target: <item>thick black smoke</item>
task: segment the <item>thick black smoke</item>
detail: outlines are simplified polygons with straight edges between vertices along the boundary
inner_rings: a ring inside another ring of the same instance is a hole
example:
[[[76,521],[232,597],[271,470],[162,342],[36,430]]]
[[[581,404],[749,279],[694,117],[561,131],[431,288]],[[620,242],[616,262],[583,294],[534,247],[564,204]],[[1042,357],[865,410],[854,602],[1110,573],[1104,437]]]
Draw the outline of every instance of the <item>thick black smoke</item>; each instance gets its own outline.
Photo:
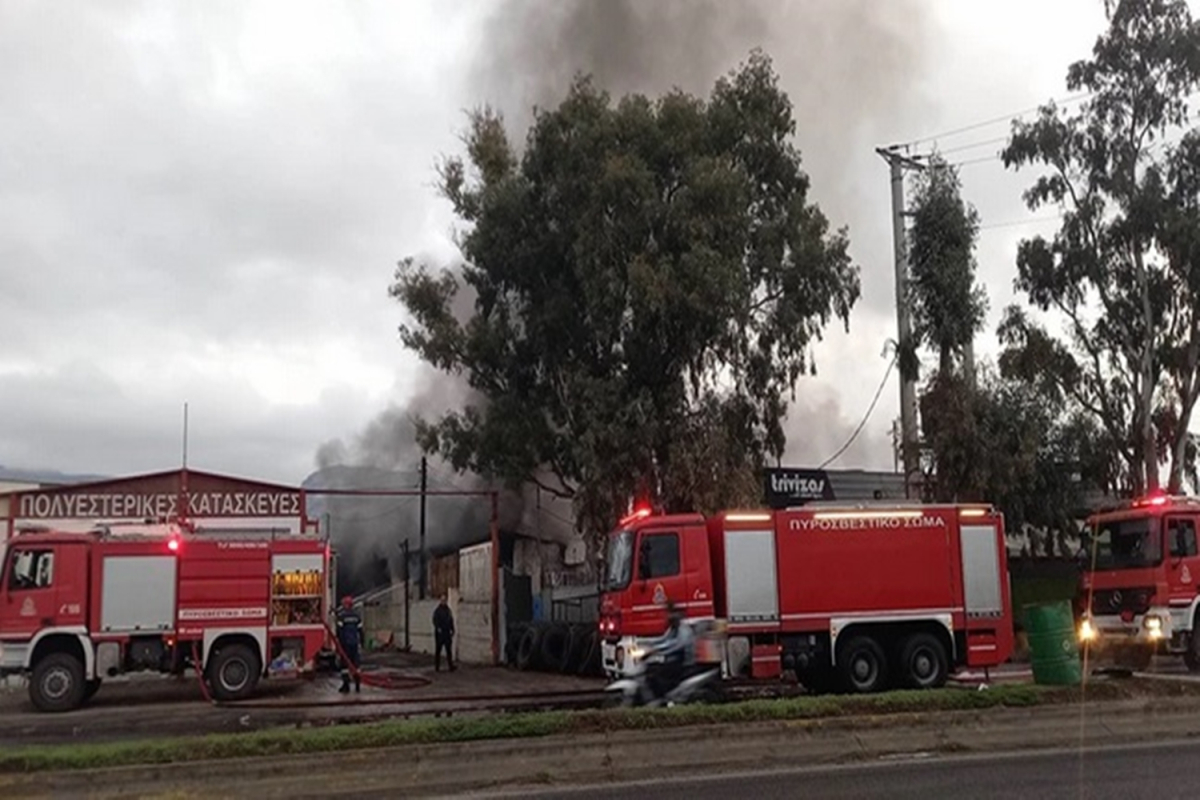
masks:
[[[628,92],[661,93],[675,87],[701,95],[758,46],[771,56],[796,109],[798,143],[813,184],[812,194],[836,226],[849,223],[855,252],[882,253],[881,263],[864,264],[864,305],[892,314],[889,219],[886,204],[886,175],[871,146],[887,140],[904,116],[921,113],[914,90],[929,27],[928,7],[913,0],[737,0],[499,0],[484,25],[475,61],[469,65],[471,93],[463,105],[489,104],[503,112],[515,141],[520,141],[537,108],[557,105],[576,73],[588,73],[615,96]],[[421,454],[413,441],[412,414],[435,415],[482,399],[473,396],[461,380],[426,369],[420,394],[406,407],[385,410],[352,444],[326,443],[317,457],[322,470],[309,480],[366,489],[372,481],[414,486]],[[398,575],[398,541],[406,534],[415,545],[414,504],[357,500],[330,504],[339,513],[332,528],[343,552],[363,576],[381,562]],[[480,503],[439,500],[429,524],[431,547],[447,549],[479,538],[487,523]],[[793,421],[790,452],[812,457],[823,445],[795,446],[812,429],[827,431],[831,451],[853,429],[859,409],[840,410],[832,397],[808,404],[807,413]],[[885,422],[862,434],[846,458],[862,454],[879,466],[890,466],[891,450]],[[482,484],[476,477],[455,475],[439,460],[433,475],[466,488]],[[456,303],[456,314],[464,321],[473,310],[473,298],[464,292]],[[505,510],[506,524],[521,518],[521,504],[513,498]],[[865,207],[864,199],[883,196],[885,208]]]
[[[925,99],[918,90],[925,54],[936,45],[930,7],[917,0],[499,0],[487,22],[472,72],[473,102],[490,104],[504,112],[512,135],[520,139],[532,119],[533,108],[557,105],[576,73],[589,74],[615,97],[631,91],[656,95],[675,88],[706,97],[715,81],[745,60],[752,49],[761,47],[773,60],[782,85],[793,102],[797,124],[796,139],[812,182],[811,199],[818,201],[834,227],[849,224],[852,254],[863,268],[863,297],[856,315],[858,336],[894,335],[894,303],[887,173],[873,146],[892,143],[898,131],[921,119]],[[791,463],[816,465],[848,440],[870,399],[841,408],[835,394],[822,392],[820,397],[800,397],[787,425]],[[881,412],[840,459],[838,465],[891,469],[890,420]],[[883,345],[881,337],[864,341],[871,356],[868,373],[882,372],[887,363],[873,357]],[[866,335],[866,315],[873,315],[874,331]]]
[[[339,560],[339,592],[355,594],[405,577],[401,546],[407,539],[410,549],[413,581],[418,580],[417,558],[420,536],[420,503],[417,495],[344,496],[319,494],[320,488],[384,491],[414,491],[419,489],[422,451],[416,443],[413,415],[433,416],[468,399],[462,388],[441,382],[435,374],[426,375],[425,389],[404,408],[394,407],[382,413],[352,442],[333,441],[323,444],[318,452],[318,471],[304,481],[310,493],[312,514],[327,522]],[[491,506],[489,498],[478,496],[442,496],[433,494],[426,497],[426,546],[431,558],[489,539]],[[441,459],[431,455],[427,462],[427,488],[431,491],[481,491],[491,487],[477,476],[457,474]],[[499,516],[502,529],[512,530],[519,524],[522,512],[521,497],[505,492],[500,495]]]

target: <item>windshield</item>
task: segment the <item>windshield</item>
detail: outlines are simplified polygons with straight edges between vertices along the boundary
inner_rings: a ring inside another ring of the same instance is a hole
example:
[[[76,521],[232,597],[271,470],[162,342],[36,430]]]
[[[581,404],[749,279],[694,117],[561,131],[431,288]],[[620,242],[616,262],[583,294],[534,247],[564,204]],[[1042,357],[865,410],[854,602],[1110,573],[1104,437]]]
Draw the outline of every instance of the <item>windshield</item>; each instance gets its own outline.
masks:
[[[1162,562],[1162,549],[1157,518],[1145,518],[1103,522],[1097,524],[1094,529],[1094,541],[1087,542],[1085,556],[1088,562],[1092,561],[1094,547],[1095,570],[1124,569],[1154,566]]]
[[[622,531],[613,534],[609,539],[606,560],[607,565],[605,587],[609,591],[616,591],[627,587],[632,577],[633,547],[634,537],[632,531]]]

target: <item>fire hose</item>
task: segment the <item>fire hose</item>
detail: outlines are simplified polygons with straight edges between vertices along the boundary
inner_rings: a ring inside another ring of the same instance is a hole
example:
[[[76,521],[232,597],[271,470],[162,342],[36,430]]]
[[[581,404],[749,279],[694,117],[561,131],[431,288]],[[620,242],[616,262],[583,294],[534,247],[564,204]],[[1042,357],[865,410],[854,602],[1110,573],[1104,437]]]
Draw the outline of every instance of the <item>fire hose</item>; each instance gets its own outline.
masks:
[[[364,670],[347,656],[337,636],[328,623],[324,623],[324,627],[344,669],[349,672],[350,677],[368,686],[389,691],[402,691],[428,685],[432,682],[426,677],[402,674],[395,670],[385,668]],[[193,641],[191,645],[193,667],[196,672],[201,691],[205,701],[215,706],[233,705],[237,707],[248,707],[248,703],[240,702],[230,704],[220,701],[213,697],[205,677],[202,659],[200,655],[199,642]],[[278,707],[279,704],[271,704],[270,707]]]

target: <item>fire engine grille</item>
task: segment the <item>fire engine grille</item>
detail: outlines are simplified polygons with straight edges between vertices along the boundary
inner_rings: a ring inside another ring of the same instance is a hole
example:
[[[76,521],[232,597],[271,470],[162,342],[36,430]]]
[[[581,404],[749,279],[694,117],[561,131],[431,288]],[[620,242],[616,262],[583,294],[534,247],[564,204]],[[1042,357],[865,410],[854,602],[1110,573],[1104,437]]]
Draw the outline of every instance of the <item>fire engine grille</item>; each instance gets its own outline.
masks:
[[[1135,614],[1143,614],[1149,609],[1153,599],[1154,591],[1153,587],[1130,588],[1099,590],[1095,590],[1092,601],[1092,613],[1099,615],[1120,613],[1124,611],[1129,611]]]

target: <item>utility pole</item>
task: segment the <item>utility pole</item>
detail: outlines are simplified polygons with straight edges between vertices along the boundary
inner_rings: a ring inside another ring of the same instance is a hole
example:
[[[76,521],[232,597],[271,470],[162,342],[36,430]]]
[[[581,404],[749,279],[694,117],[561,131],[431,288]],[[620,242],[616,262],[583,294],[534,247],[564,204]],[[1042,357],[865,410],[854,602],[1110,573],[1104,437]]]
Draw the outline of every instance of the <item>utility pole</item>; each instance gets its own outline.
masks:
[[[405,581],[404,594],[404,652],[411,652],[410,625],[410,606],[411,582],[410,578],[411,570],[411,565],[409,549],[409,543],[407,535],[401,545],[404,563],[404,577]]]
[[[426,519],[427,473],[427,458],[422,455],[420,472],[419,529],[419,564],[420,572],[419,577],[420,599],[425,600],[427,588]]]
[[[900,385],[901,429],[902,438],[901,453],[904,471],[906,495],[910,495],[914,476],[920,472],[915,381],[905,375],[903,355],[911,344],[912,336],[908,289],[908,271],[905,215],[904,169],[925,169],[920,162],[901,153],[897,146],[887,148],[877,148],[876,152],[887,162],[890,168],[893,222],[895,289],[898,336],[898,345],[901,355]]]
[[[900,424],[899,420],[893,420],[891,431],[891,438],[893,454],[893,472],[900,472],[900,455],[901,445]]]

